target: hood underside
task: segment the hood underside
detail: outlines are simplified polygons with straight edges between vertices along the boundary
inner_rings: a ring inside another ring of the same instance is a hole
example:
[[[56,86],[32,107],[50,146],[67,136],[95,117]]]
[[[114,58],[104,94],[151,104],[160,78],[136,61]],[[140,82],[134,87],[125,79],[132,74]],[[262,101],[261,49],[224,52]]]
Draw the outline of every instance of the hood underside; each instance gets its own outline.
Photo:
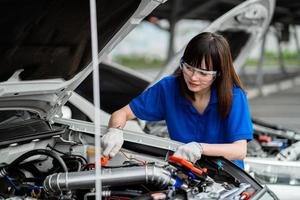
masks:
[[[31,80],[61,78],[65,80],[69,80],[82,70],[91,61],[90,28],[90,22],[89,1],[75,0],[70,1],[66,0],[7,0],[0,2],[1,17],[0,24],[1,28],[0,35],[0,46],[1,50],[0,59],[0,66],[1,70],[0,77],[0,82],[7,81],[17,70],[22,70],[18,77],[22,80]],[[100,52],[130,17],[140,4],[140,0],[128,0],[121,3],[117,0],[97,0],[98,28],[98,44]]]
[[[37,111],[43,117],[49,118],[57,113],[62,105],[66,103],[72,92],[92,71],[91,53],[90,8],[89,1],[75,0],[71,1],[65,0],[7,0],[0,2],[0,23],[1,27],[0,34],[0,67],[1,71],[0,76],[0,109],[32,109]],[[143,0],[131,0],[125,1],[120,4],[119,0],[96,0],[98,39],[98,58],[100,63],[105,57],[138,23],[163,1]],[[26,102],[28,105],[21,106],[22,102]]]

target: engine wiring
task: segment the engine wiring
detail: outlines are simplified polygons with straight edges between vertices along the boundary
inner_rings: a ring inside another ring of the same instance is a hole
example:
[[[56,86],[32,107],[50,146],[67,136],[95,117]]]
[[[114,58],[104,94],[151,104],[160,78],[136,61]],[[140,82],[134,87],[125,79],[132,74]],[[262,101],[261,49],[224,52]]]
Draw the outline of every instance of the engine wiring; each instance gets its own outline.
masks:
[[[120,165],[110,166],[101,166],[104,168],[117,168],[128,167],[139,166],[143,165],[142,166],[147,164],[147,162],[133,157],[129,157],[123,150],[120,150],[120,153],[124,156],[127,161],[134,161],[138,163],[133,163]],[[87,163],[87,164],[83,166],[81,170],[87,170],[94,169],[95,167],[95,163]]]
[[[147,163],[147,162],[136,158],[127,156],[125,152],[122,150],[120,150],[120,151],[127,160],[134,160],[142,164],[142,165],[146,165]]]
[[[225,187],[225,180],[217,177],[223,174],[213,173],[213,179],[208,177],[207,171],[201,166],[210,166],[215,168],[215,162],[202,160],[196,163],[191,166],[177,160],[170,160],[171,155],[166,164],[154,161],[146,157],[145,160],[135,157],[135,152],[127,151],[123,149],[119,152],[118,159],[125,157],[121,161],[122,165],[102,166],[109,169],[102,172],[105,173],[117,173],[119,178],[116,183],[108,182],[103,181],[108,192],[102,195],[103,199],[111,200],[122,199],[120,200],[151,198],[153,194],[163,193],[165,198],[181,198],[188,193],[196,198],[204,199],[210,194],[210,190],[214,187],[221,189],[228,194],[232,191],[236,198],[245,196],[248,194],[244,193],[240,197],[240,193],[234,193],[235,190],[245,191],[242,184],[232,185],[232,187]],[[64,148],[57,146],[52,146],[48,144],[47,149],[43,151],[39,150],[24,154],[11,163],[17,163],[18,167],[23,171],[35,166],[40,160],[24,162],[29,157],[41,154],[54,161],[53,166],[46,174],[50,174],[45,179],[41,171],[41,178],[44,180],[37,180],[37,176],[33,174],[33,177],[29,177],[25,174],[17,177],[12,170],[8,170],[8,174],[5,170],[1,172],[6,174],[5,178],[7,187],[12,188],[11,194],[23,194],[38,199],[42,199],[55,198],[56,193],[51,193],[60,190],[62,198],[68,199],[72,199],[77,196],[81,198],[87,190],[85,184],[90,185],[93,181],[95,167],[95,163],[91,163],[85,162],[90,158],[81,159],[81,155],[74,155],[68,152],[68,148]],[[63,171],[58,159],[62,159],[69,172],[60,172]],[[128,179],[125,177],[133,175],[133,180],[137,181],[135,185],[133,181],[124,185]],[[68,195],[68,191],[63,189],[65,184],[68,189],[78,189],[78,192],[71,192]],[[194,167],[198,168],[203,172],[197,174]],[[74,186],[74,182],[78,177],[76,176],[82,176]],[[91,196],[93,196],[93,191],[89,189]],[[254,187],[250,188],[254,191],[258,189]],[[80,189],[75,185],[80,184]],[[216,183],[215,179],[221,182]],[[231,177],[226,179],[230,181]],[[53,171],[54,167],[57,170]]]
[[[42,182],[39,177],[26,177],[29,175],[34,175],[38,169],[34,165],[35,162],[31,161],[32,160],[25,162],[30,158],[39,155],[43,155],[49,158],[49,157],[56,161],[59,166],[60,172],[68,172],[67,166],[65,162],[59,155],[54,152],[50,150],[44,149],[35,149],[22,154],[18,157],[12,162],[8,165],[0,169],[0,178],[4,179],[6,187],[8,187],[8,191],[12,194],[22,194],[26,196],[30,196],[35,198],[39,198],[41,194],[42,187]],[[42,176],[42,173],[39,174]],[[39,161],[41,160],[36,160]]]
[[[80,155],[74,154],[69,154],[56,149],[57,148],[50,146],[52,145],[47,144],[46,148],[47,147],[56,152],[68,157],[77,157],[81,159],[84,163],[81,164],[87,164],[88,162],[86,158]]]

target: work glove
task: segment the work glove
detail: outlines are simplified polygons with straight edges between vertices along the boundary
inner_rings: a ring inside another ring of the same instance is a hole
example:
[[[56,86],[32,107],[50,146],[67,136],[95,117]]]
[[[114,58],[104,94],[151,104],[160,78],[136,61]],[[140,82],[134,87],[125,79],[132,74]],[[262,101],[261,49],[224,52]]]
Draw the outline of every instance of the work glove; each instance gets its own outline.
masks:
[[[174,156],[179,157],[186,160],[191,162],[194,163],[201,158],[202,152],[203,154],[203,149],[201,144],[196,142],[192,142],[185,144],[178,147],[178,148],[174,154]]]
[[[104,135],[103,136],[101,142],[103,150],[103,156],[106,156],[113,157],[118,153],[122,146],[124,141],[123,138],[123,130],[116,128],[109,128],[107,133]]]

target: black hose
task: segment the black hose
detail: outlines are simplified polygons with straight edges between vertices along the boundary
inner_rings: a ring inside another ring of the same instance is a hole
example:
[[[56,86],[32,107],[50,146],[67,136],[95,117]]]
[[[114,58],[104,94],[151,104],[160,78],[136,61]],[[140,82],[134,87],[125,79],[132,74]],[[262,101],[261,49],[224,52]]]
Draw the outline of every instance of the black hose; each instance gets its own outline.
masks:
[[[130,167],[139,166],[143,166],[141,164],[135,163],[133,164],[124,165],[110,166],[102,166],[102,168],[123,168]]]
[[[128,197],[137,197],[141,196],[141,193],[133,191],[116,191],[112,190],[111,192],[111,196],[115,196]]]
[[[55,153],[49,150],[43,149],[36,149],[27,152],[23,154],[16,159],[10,164],[8,166],[6,169],[8,170],[12,168],[12,167],[16,167],[18,165],[22,162],[30,157],[37,155],[45,155],[50,157],[57,161],[60,165],[64,172],[68,172],[67,166],[66,165],[62,158],[60,157]]]
[[[65,155],[63,156],[73,157],[77,157],[83,160],[85,163],[81,163],[83,164],[87,164],[88,163],[87,159],[80,155],[72,154],[68,154],[56,149],[48,144],[47,147],[56,152]]]

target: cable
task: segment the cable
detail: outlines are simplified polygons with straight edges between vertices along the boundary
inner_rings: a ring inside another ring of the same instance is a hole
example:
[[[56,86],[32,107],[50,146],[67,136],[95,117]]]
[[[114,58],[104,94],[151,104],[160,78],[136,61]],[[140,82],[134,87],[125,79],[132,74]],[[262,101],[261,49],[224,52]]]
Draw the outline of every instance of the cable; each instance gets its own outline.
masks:
[[[47,147],[56,152],[64,155],[69,155],[61,151],[56,149],[48,144],[47,144],[46,148]]]
[[[143,164],[144,165],[148,164],[145,162],[147,161],[140,160],[135,158],[131,158],[126,155],[122,150],[119,151],[123,154],[126,159],[130,160],[134,160],[139,162]]]
[[[124,168],[128,167],[141,166],[140,164],[136,163],[134,164],[121,165],[115,166],[102,166],[102,168]]]
[[[55,153],[49,150],[43,149],[36,149],[27,152],[23,154],[16,159],[10,164],[8,166],[6,169],[9,170],[18,165],[22,162],[30,157],[37,155],[45,155],[50,157],[54,159],[55,160],[57,160],[64,172],[68,172],[67,166],[66,165],[62,158],[60,157]]]
[[[112,190],[111,192],[111,196],[115,196],[128,197],[136,197],[141,196],[141,193],[133,191],[116,191]]]
[[[48,144],[47,143],[47,147],[56,152],[65,155],[63,156],[73,157],[77,157],[82,159],[85,163],[81,163],[83,164],[87,164],[88,162],[86,158],[81,155],[73,154],[69,154],[56,149]]]

